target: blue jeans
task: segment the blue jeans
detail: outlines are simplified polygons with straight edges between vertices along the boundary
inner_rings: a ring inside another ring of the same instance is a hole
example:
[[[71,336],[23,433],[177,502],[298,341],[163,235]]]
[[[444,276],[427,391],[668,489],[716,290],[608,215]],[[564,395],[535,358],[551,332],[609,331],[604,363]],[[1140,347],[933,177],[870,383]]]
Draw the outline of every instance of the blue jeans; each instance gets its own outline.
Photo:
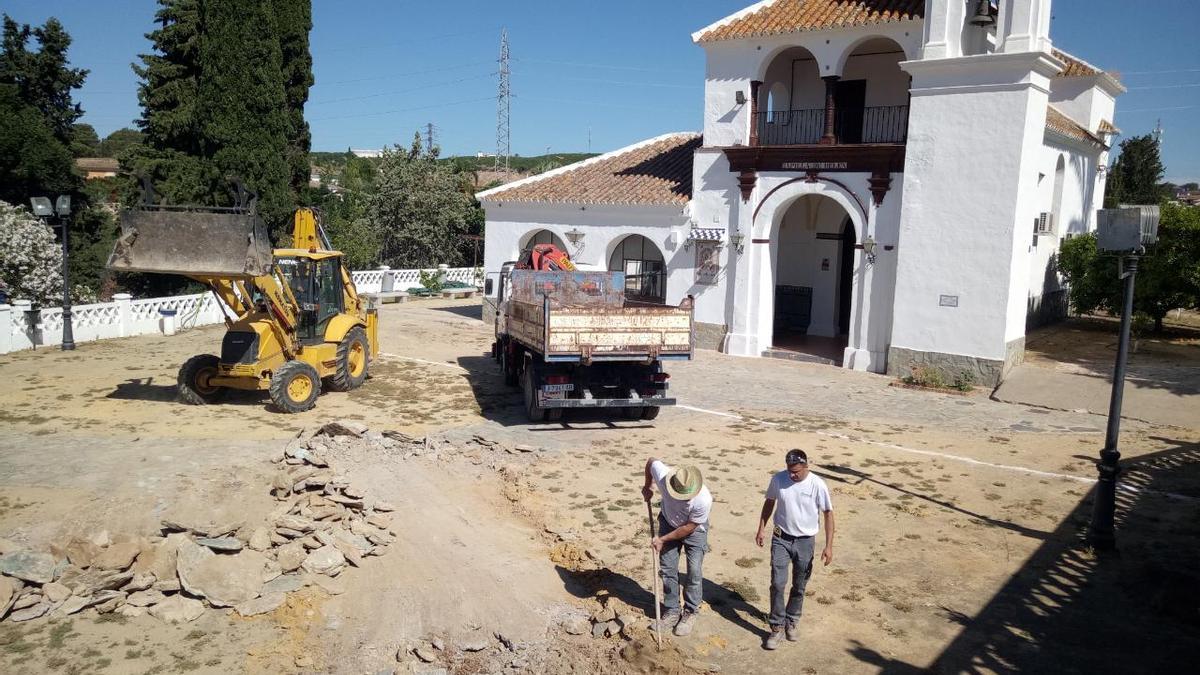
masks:
[[[702,562],[707,549],[707,530],[697,529],[681,541],[665,542],[659,554],[660,568],[660,576],[663,588],[663,608],[666,613],[679,612],[680,594],[678,572],[680,549],[684,549],[687,563],[687,578],[683,593],[684,607],[687,611],[694,613],[698,612],[702,599]],[[662,536],[675,530],[660,513],[658,520],[658,535]]]

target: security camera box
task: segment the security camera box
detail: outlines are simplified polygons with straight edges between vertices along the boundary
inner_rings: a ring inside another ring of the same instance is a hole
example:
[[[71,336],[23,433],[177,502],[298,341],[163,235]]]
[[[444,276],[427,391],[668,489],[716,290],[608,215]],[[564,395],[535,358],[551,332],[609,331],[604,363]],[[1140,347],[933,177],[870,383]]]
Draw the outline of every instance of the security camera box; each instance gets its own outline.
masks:
[[[1159,218],[1159,206],[1123,206],[1115,209],[1102,209],[1098,211],[1097,232],[1097,246],[1100,250],[1119,252],[1133,251],[1145,246],[1152,244],[1156,241]]]

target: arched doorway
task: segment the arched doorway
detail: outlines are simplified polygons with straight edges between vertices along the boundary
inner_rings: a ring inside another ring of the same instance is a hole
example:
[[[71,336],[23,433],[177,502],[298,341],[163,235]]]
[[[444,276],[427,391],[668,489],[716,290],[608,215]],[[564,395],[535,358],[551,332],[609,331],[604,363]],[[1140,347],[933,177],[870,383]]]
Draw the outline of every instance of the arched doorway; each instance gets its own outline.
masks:
[[[854,308],[854,275],[856,232],[849,216],[842,206],[831,198],[818,195],[805,195],[790,205],[782,216],[774,248],[774,314],[772,343],[774,350],[841,365],[851,326]]]
[[[665,261],[662,253],[656,245],[644,236],[638,235],[630,235],[621,240],[614,248],[609,258],[608,267],[609,271],[620,271],[625,273],[625,283],[626,297],[631,300],[661,304],[665,303],[666,285]]]
[[[532,232],[524,237],[519,250],[522,252],[538,244],[553,244],[563,251],[567,250],[566,243],[552,231],[545,229]]]

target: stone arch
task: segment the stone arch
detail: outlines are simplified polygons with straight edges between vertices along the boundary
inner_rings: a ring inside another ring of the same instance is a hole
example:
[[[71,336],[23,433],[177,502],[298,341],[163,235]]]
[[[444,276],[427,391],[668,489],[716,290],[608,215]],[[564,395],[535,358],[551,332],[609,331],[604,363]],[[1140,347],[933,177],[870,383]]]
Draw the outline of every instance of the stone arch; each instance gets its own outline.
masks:
[[[1053,228],[1055,232],[1065,232],[1061,224],[1063,195],[1065,186],[1066,168],[1066,161],[1064,153],[1059,153],[1055,167],[1051,206],[1050,210],[1053,220]]]
[[[639,234],[632,234],[613,241],[610,245],[606,262],[608,270],[623,272],[626,276],[626,295],[631,299],[664,304],[666,295],[666,260],[661,249],[651,240]]]
[[[548,243],[553,244],[566,252],[567,248],[562,238],[555,232],[547,228],[540,228],[542,229],[531,230],[521,237],[518,252],[524,251],[528,248],[537,244]]]
[[[853,192],[838,180],[816,176],[809,176],[789,180],[771,189],[760,201],[753,215],[753,235],[755,239],[771,239],[776,235],[783,216],[794,202],[807,195],[817,195],[829,197],[842,206],[849,216],[856,234],[856,243],[861,244],[867,234],[869,219],[867,208]]]
[[[861,52],[882,51],[885,46],[899,51],[902,56],[901,60],[910,60],[916,58],[917,54],[910,54],[901,43],[892,37],[877,34],[864,36],[848,44],[842,51],[836,60],[834,73],[840,76],[844,74],[847,63],[852,56],[861,55],[856,53]]]

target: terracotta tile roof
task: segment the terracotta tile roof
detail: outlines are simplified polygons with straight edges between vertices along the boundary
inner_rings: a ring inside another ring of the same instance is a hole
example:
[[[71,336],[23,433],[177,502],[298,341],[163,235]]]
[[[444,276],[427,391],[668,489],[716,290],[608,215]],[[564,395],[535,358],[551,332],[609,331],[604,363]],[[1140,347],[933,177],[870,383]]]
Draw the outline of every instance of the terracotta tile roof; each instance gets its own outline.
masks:
[[[1102,134],[1120,134],[1121,130],[1108,120],[1101,119],[1097,133]]]
[[[660,137],[542,174],[480,193],[476,197],[488,201],[630,205],[684,205],[691,199],[693,154],[703,141],[698,133],[679,133]]]
[[[1055,58],[1065,63],[1064,70],[1055,77],[1082,77],[1099,75],[1104,72],[1090,64],[1059,49],[1052,49],[1052,53]]]
[[[119,168],[118,160],[114,158],[96,157],[81,157],[75,159],[75,166],[83,171],[100,172],[117,172]]]
[[[1084,127],[1068,117],[1053,106],[1047,105],[1046,129],[1075,140],[1106,146],[1102,140],[1090,132]]]
[[[888,23],[923,18],[925,0],[776,0],[726,18],[705,30],[696,38],[697,43],[776,35],[832,28]]]

